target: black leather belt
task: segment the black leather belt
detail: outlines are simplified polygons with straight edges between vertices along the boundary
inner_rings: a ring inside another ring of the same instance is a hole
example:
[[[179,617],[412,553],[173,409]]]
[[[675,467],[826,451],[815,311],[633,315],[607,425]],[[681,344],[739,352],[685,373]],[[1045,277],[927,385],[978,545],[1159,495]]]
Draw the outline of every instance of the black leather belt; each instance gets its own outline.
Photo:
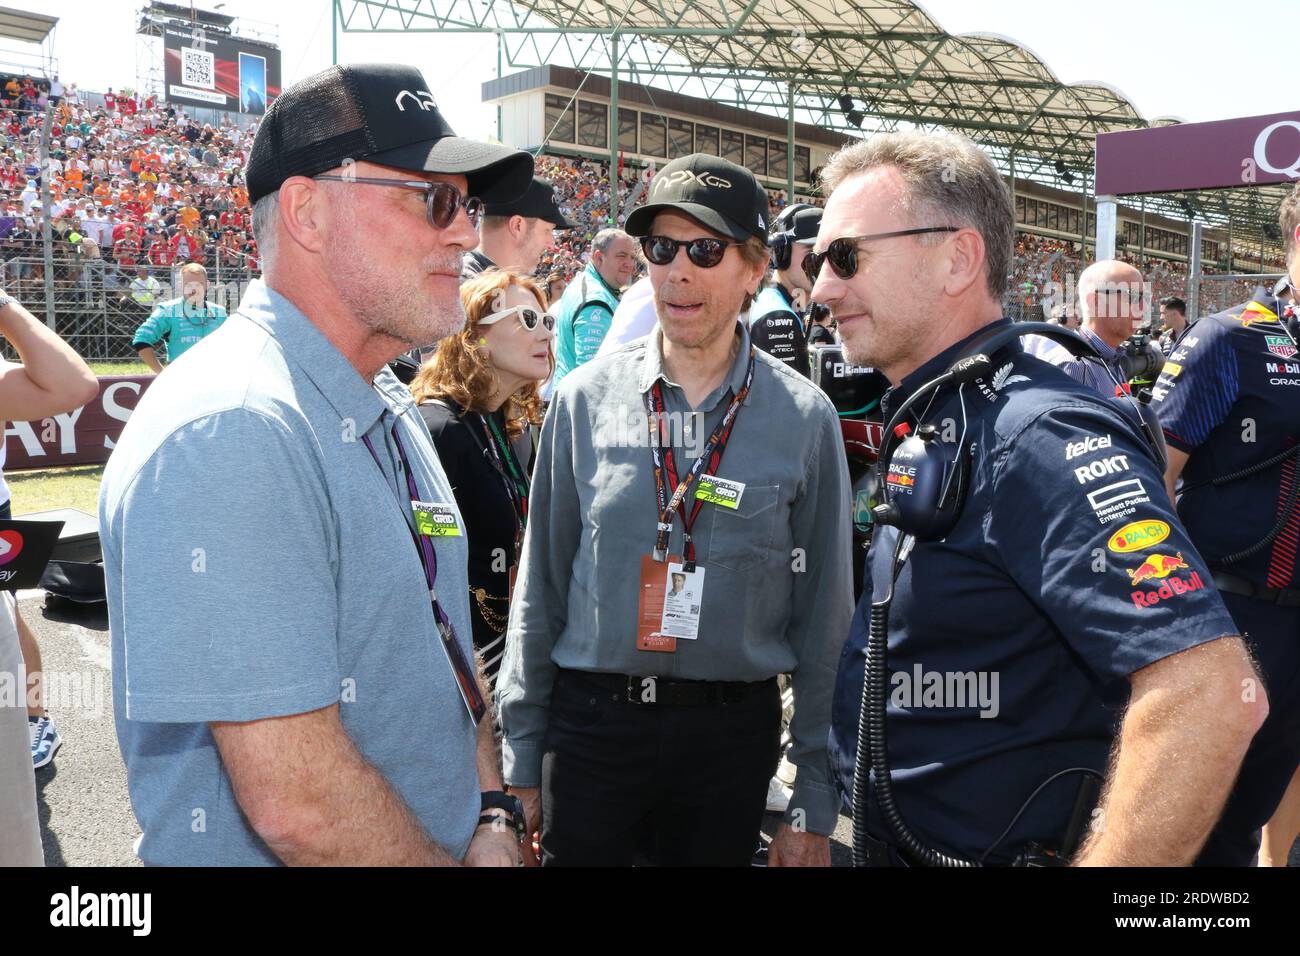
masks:
[[[1216,588],[1222,591],[1243,596],[1282,607],[1300,607],[1300,588],[1273,588],[1256,584],[1243,578],[1217,570],[1212,570],[1212,578]]]
[[[765,691],[774,692],[777,681],[776,677],[756,682],[698,681],[569,670],[560,670],[557,677],[604,691],[616,701],[642,705],[675,706],[699,706],[722,705],[750,698]]]

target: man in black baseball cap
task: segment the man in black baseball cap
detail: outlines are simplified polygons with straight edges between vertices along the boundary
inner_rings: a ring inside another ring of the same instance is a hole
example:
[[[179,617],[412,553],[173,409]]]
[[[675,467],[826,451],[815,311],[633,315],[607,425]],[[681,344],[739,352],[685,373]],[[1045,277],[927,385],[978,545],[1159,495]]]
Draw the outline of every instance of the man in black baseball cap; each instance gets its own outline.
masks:
[[[292,86],[277,99],[260,124],[245,172],[250,204],[276,190],[290,176],[313,176],[362,161],[411,172],[465,175],[471,195],[486,203],[508,202],[525,193],[532,175],[532,156],[520,150],[458,138],[441,114],[421,74],[414,67],[392,64],[335,65]]]
[[[536,270],[542,255],[553,242],[555,229],[573,229],[577,224],[567,218],[557,204],[552,184],[535,175],[521,197],[507,201],[494,201],[486,203],[478,248],[465,256],[462,277],[467,279],[495,266],[530,275]]]
[[[521,845],[509,825],[518,801],[503,793],[485,692],[473,662],[465,538],[450,484],[410,392],[385,365],[403,352],[463,328],[458,279],[462,255],[477,244],[481,198],[513,200],[532,178],[530,155],[454,138],[418,70],[390,65],[332,67],[291,87],[270,107],[254,140],[247,176],[263,276],[250,284],[236,312],[165,371],[141,401],[105,475],[104,551],[113,594],[112,638],[132,678],[121,685],[119,732],[150,863],[516,865]],[[188,594],[157,618],[121,611],[157,605],[149,594],[184,540],[205,565],[177,586]],[[197,474],[221,490],[204,508],[183,508],[151,489],[191,487]],[[189,807],[209,806],[207,840],[189,840]],[[211,638],[177,639],[182,635],[220,635],[243,645],[213,655]],[[217,808],[214,788],[235,796]]]
[[[798,767],[794,790],[769,851],[769,865],[827,865],[838,805],[828,777],[826,746],[839,637],[852,612],[848,475],[835,410],[816,387],[752,345],[740,317],[763,280],[767,265],[768,197],[751,172],[717,157],[696,154],[670,162],[652,180],[648,204],[630,215],[626,231],[642,239],[658,321],[650,335],[575,368],[557,386],[540,437],[521,566],[498,685],[506,782],[523,800],[530,827],[540,823],[543,865],[630,865],[647,842],[653,862],[670,865],[749,865],[780,753],[781,699],[777,676],[791,673],[796,705],[790,761]],[[668,596],[673,574],[685,575],[690,601]]]

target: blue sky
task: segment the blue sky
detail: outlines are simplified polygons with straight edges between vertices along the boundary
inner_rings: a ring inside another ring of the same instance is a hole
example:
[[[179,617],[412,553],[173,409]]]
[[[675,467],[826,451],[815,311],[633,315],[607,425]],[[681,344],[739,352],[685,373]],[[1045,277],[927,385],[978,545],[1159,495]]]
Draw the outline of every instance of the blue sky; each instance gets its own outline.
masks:
[[[1294,55],[1280,40],[1300,10],[1295,0],[1256,0],[1247,6],[1204,0],[1093,0],[1087,3],[1046,3],[1041,0],[930,0],[921,4],[947,31],[999,34],[1028,46],[1065,82],[1102,81],[1123,92],[1146,118],[1169,115],[1195,121],[1300,109],[1294,82]],[[496,45],[491,36],[375,35],[344,34],[339,43],[340,61],[395,60],[420,65],[440,106],[460,135],[485,137],[495,132],[495,111],[480,105],[480,85],[495,75]],[[20,0],[14,5],[60,16],[55,46],[64,79],[92,89],[133,85],[137,69],[133,16],[140,0]],[[329,65],[331,49],[329,0],[227,0],[222,12],[266,21],[278,26],[286,83]],[[0,42],[0,63],[10,58],[4,52],[15,44]]]

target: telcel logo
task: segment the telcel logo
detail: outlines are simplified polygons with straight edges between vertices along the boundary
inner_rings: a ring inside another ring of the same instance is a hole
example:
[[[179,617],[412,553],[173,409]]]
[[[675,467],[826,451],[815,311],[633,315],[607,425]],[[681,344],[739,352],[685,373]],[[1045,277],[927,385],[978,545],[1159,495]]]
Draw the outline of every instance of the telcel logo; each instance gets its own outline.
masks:
[[[1071,460],[1077,457],[1102,449],[1111,447],[1113,438],[1109,435],[1103,436],[1091,436],[1080,441],[1067,443],[1066,460]]]
[[[1117,530],[1108,541],[1108,550],[1117,553],[1128,553],[1150,547],[1163,541],[1169,536],[1170,528],[1166,522],[1155,520],[1132,522]]]

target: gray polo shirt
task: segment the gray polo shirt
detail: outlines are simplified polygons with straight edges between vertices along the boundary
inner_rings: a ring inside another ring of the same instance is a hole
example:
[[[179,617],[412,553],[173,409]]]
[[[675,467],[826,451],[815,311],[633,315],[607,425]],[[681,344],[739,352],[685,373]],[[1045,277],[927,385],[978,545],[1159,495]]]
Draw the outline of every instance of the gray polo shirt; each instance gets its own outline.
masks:
[[[310,321],[287,300],[256,280],[233,316],[160,375],[128,422],[105,471],[99,500],[110,621],[116,725],[134,811],[145,833],[139,854],[146,863],[179,865],[272,864],[277,859],[243,819],[208,726],[211,721],[242,722],[302,713],[339,703],[342,725],[363,756],[381,772],[436,841],[456,857],[464,856],[480,810],[474,730],[437,637],[424,574],[408,526],[412,513],[390,434],[396,422],[422,499],[456,503],[410,394],[386,368],[370,386]],[[471,651],[465,537],[437,538],[438,594],[468,655]],[[383,475],[361,439],[368,436],[385,468]]]
[[[636,621],[641,557],[652,552],[658,519],[643,394],[660,379],[680,478],[744,383],[750,346],[747,331],[738,323],[739,348],[728,377],[692,414],[682,390],[664,374],[661,330],[574,370],[561,382],[543,428],[533,482],[522,564],[511,609],[507,646],[498,682],[506,782],[517,787],[538,785],[551,690],[557,668],[698,680],[757,681],[792,673],[796,701],[790,758],[799,767],[789,820],[801,809],[809,830],[824,834],[833,831],[838,801],[828,781],[826,747],[836,665],[852,616],[850,486],[837,416],[831,403],[813,384],[767,354],[759,351],[751,392],[740,410],[717,475],[746,484],[737,511],[705,503],[693,528],[698,563],[706,569],[699,640],[678,640],[675,654],[637,650]],[[681,554],[683,530],[676,518],[669,551]]]

